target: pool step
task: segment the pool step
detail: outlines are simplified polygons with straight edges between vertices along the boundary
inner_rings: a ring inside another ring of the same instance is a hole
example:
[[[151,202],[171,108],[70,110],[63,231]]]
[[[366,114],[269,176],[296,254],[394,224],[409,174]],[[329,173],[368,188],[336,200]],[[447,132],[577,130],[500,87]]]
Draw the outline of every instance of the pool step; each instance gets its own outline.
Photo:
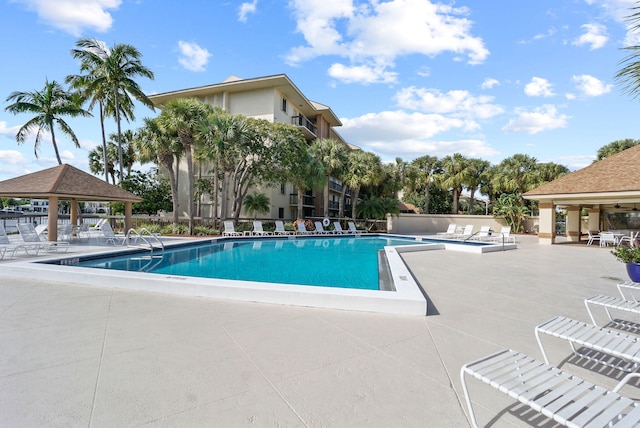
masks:
[[[378,260],[379,282],[379,290],[388,291],[395,291],[395,287],[393,283],[391,274],[390,269],[386,255],[384,250],[378,250]]]

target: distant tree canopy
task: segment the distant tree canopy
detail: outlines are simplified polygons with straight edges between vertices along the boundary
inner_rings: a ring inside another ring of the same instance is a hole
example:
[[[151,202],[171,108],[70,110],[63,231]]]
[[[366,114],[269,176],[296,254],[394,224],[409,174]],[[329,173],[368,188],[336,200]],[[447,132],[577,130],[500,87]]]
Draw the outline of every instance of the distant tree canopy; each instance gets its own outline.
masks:
[[[640,144],[640,140],[628,139],[614,141],[598,149],[597,154],[597,159],[593,162],[596,162],[616,154],[630,148]]]

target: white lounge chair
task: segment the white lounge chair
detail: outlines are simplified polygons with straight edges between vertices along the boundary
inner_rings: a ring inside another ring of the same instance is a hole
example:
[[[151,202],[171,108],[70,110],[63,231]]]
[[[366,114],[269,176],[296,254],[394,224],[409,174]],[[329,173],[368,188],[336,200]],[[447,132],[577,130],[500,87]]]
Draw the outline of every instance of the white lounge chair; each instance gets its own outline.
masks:
[[[335,221],[333,222],[334,228],[334,233],[339,234],[344,234],[349,232],[347,231],[345,231],[342,227],[340,223],[341,222]]]
[[[102,224],[100,230],[101,236],[98,237],[98,239],[104,239],[105,244],[119,245],[123,245],[126,240],[126,236],[122,234],[116,234],[113,230],[111,226],[108,222]]]
[[[264,231],[262,221],[253,221],[253,228],[252,235],[257,236],[262,236],[273,235],[273,232],[268,232]]]
[[[312,232],[314,231],[308,231],[306,228],[306,227],[305,223],[300,221],[295,223],[296,225],[296,233],[305,235],[314,233]]]
[[[10,241],[5,229],[3,225],[0,222],[0,250],[2,254],[0,256],[0,260],[4,259],[4,257],[10,254],[12,258],[18,251],[22,251],[27,255],[38,255],[40,250],[43,250],[47,247],[38,243],[31,244],[23,243],[19,243]]]
[[[240,236],[243,234],[235,231],[233,221],[224,221],[224,230],[222,234],[224,236]]]
[[[315,227],[315,233],[320,234],[326,235],[327,234],[331,234],[335,233],[333,231],[325,230],[322,224],[323,223],[319,221],[315,221],[314,223]]]
[[[435,235],[443,238],[452,237],[456,235],[458,226],[456,224],[450,223],[447,228],[446,232],[439,232]]]
[[[71,223],[63,225],[62,226],[58,228],[58,241],[63,241],[69,242],[73,239],[74,227]]]
[[[359,230],[357,229],[355,224],[353,221],[349,221],[351,222],[348,222],[348,229],[349,233],[358,234],[360,234],[364,232],[365,231]]]
[[[607,315],[610,322],[615,323],[620,323],[612,317],[610,310],[614,309],[615,310],[636,314],[640,314],[640,302],[627,300],[615,297],[603,295],[597,295],[592,297],[585,299],[585,305],[591,320],[594,325],[598,325],[595,321],[595,319],[591,311],[590,305],[603,307]]]
[[[484,241],[491,239],[491,237],[490,232],[491,234],[490,226],[481,226],[480,230],[476,233],[471,236],[470,239]]]
[[[535,327],[535,335],[542,354],[546,363],[550,364],[540,337],[541,333],[568,341],[573,352],[576,356],[597,362],[627,372],[638,370],[640,359],[640,343],[637,335],[598,327],[594,325],[561,316],[557,316]],[[577,350],[576,345],[593,351]]]
[[[274,234],[277,235],[290,235],[296,233],[292,231],[287,231],[284,227],[284,222],[280,220],[276,220],[275,223],[276,228],[275,229]]]
[[[587,231],[588,235],[587,246],[592,245],[594,241],[599,241],[600,239],[600,237],[599,232],[591,231]]]
[[[640,376],[640,373],[631,373],[625,376],[612,391],[593,384],[559,369],[513,350],[506,349],[466,364],[461,368],[460,376],[471,422],[474,428],[478,426],[464,375],[471,376],[510,396],[525,405],[562,425],[572,427],[606,427],[612,425],[630,427],[640,425],[640,406],[634,401],[617,393],[630,380]]]
[[[473,225],[466,225],[461,233],[454,236],[454,239],[463,240],[470,238],[473,234]]]
[[[48,241],[43,241],[38,234],[35,229],[34,225],[31,223],[18,223],[17,226],[18,231],[22,239],[25,243],[34,244],[40,245],[40,250],[44,250],[48,252],[57,251],[63,249],[66,251],[68,250],[69,242],[67,241],[56,241],[52,242]]]
[[[500,243],[516,243],[516,237],[511,235],[511,226],[503,226],[499,232],[491,234],[491,240]]]

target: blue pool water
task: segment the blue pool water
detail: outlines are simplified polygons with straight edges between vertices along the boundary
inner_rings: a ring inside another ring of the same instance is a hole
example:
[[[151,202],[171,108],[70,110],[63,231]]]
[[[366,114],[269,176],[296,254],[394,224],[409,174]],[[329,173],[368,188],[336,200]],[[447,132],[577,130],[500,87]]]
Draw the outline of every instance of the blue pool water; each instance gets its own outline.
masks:
[[[378,251],[385,246],[408,245],[421,243],[411,239],[377,237],[325,237],[321,238],[228,240],[208,244],[166,250],[161,259],[144,257],[138,254],[93,260],[79,261],[79,266],[130,271],[138,271],[168,275],[211,278],[332,287],[367,289],[378,289]]]

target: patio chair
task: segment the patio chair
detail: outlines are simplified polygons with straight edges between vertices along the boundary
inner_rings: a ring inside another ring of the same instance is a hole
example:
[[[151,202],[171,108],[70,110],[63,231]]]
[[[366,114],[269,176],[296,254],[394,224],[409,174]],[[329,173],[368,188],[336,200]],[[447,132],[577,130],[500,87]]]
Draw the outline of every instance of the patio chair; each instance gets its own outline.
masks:
[[[576,356],[627,372],[638,370],[640,359],[640,344],[636,335],[598,327],[594,325],[561,316],[557,316],[535,327],[535,336],[546,364],[550,364],[540,337],[540,333],[568,341],[572,351]],[[584,348],[577,350],[576,345]]]
[[[588,246],[593,244],[594,241],[600,241],[600,237],[599,232],[595,231],[587,231],[588,235],[588,239],[587,244]]]
[[[574,427],[636,426],[640,423],[640,406],[633,400],[617,393],[630,380],[640,376],[640,372],[627,374],[614,389],[610,391],[554,367],[511,349],[506,349],[465,364],[461,369],[460,376],[472,426],[478,428],[465,378],[465,374],[474,377],[517,400],[521,403],[564,426]]]
[[[3,225],[0,222],[0,250],[2,253],[0,259],[1,260],[9,254],[13,257],[18,251],[22,251],[27,255],[38,255],[39,251],[46,247],[40,244],[36,244],[18,243],[10,241],[5,229]]]
[[[315,221],[314,223],[315,227],[315,233],[320,234],[326,235],[327,234],[331,234],[335,233],[333,231],[325,230],[322,224],[323,223],[319,221]]]
[[[257,236],[264,236],[273,235],[273,232],[267,232],[263,230],[263,226],[262,221],[253,221],[253,228],[252,235]]]
[[[617,239],[614,233],[612,232],[601,232],[600,235],[600,246],[602,247],[606,247],[610,244],[613,246],[617,246]]]
[[[635,232],[635,234],[631,234],[628,236],[622,236],[619,240],[617,245],[620,246],[626,242],[627,243],[631,246],[633,246],[637,239],[640,233],[640,232]]]
[[[351,222],[348,222],[348,229],[349,233],[360,234],[364,232],[365,231],[357,229],[355,224],[353,221],[349,221]]]
[[[285,230],[283,221],[279,220],[275,220],[275,225],[276,227],[274,233],[276,235],[290,235],[296,233],[294,232]]]
[[[451,223],[450,223],[447,228],[446,232],[440,232],[436,233],[436,236],[443,237],[443,238],[450,237],[454,236],[456,234],[458,225]]]
[[[342,234],[349,233],[349,232],[344,230],[341,225],[340,222],[336,221],[333,222],[334,228],[334,233],[338,234]]]
[[[70,223],[60,227],[58,230],[58,241],[69,242],[71,241],[73,237],[74,229],[73,225]]]
[[[224,221],[224,230],[222,234],[224,236],[240,236],[243,234],[235,231],[233,221]]]
[[[116,234],[113,230],[111,226],[108,222],[102,224],[100,230],[101,236],[99,236],[97,240],[104,239],[105,244],[120,245],[124,245],[127,238],[124,234]]]
[[[44,250],[48,252],[57,251],[63,249],[67,252],[69,243],[68,241],[56,241],[52,242],[48,241],[43,241],[35,229],[35,226],[31,223],[18,223],[17,226],[18,231],[22,239],[25,243],[32,244],[40,246],[39,250]]]

